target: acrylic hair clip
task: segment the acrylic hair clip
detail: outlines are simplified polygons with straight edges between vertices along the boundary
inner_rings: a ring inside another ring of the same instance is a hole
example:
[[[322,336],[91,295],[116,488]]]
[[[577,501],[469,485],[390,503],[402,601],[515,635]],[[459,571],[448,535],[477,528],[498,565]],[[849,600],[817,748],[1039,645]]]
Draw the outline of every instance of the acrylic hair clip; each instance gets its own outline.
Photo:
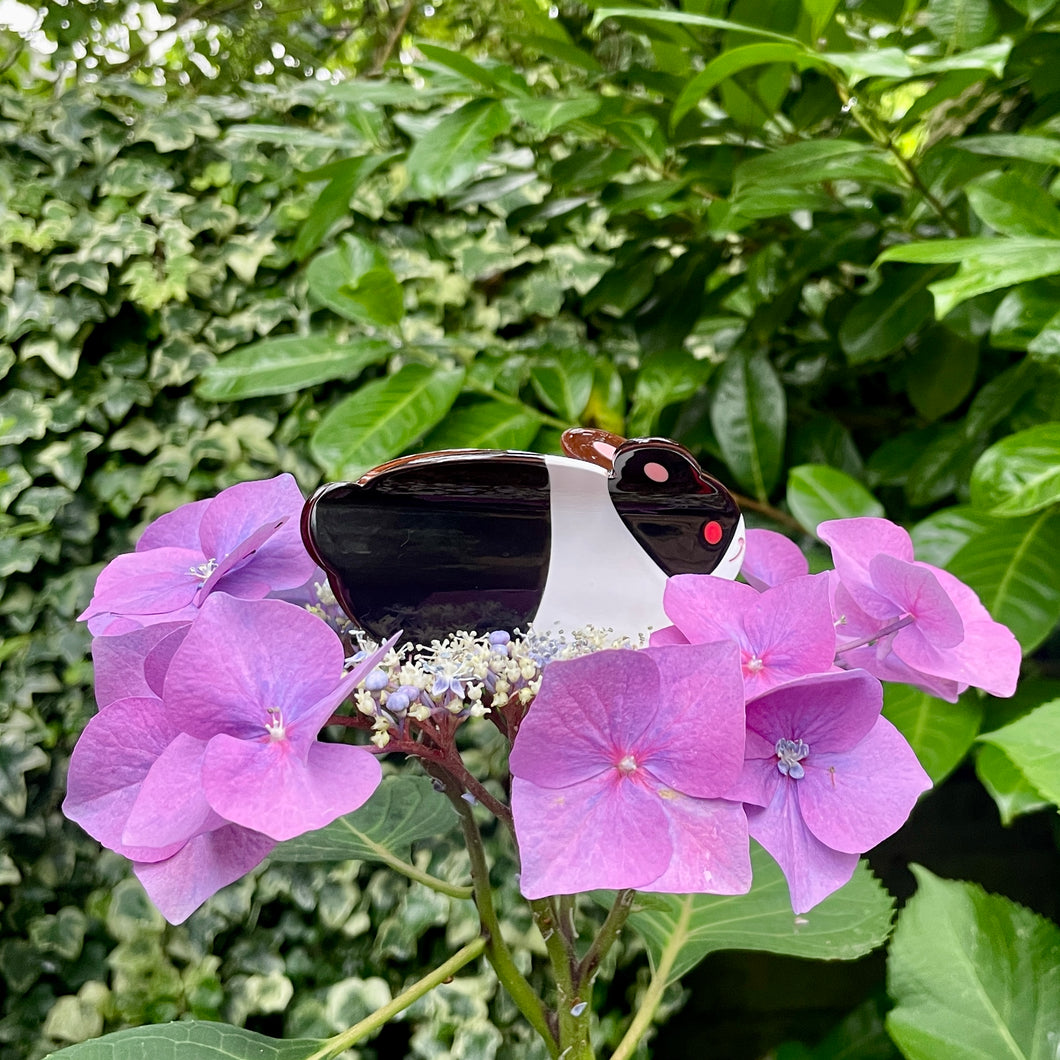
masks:
[[[625,439],[601,430],[574,428],[563,433],[564,457],[514,451],[452,450],[402,457],[369,471],[356,482],[325,484],[305,503],[301,529],[309,553],[326,572],[337,599],[353,621],[379,639],[403,628],[405,639],[424,644],[458,630],[490,631],[534,628],[544,632],[569,633],[587,626],[632,637],[669,624],[661,605],[667,575],[692,572],[735,578],[744,553],[744,524],[735,501],[722,484],[702,471],[692,455],[676,442],[659,438]]]

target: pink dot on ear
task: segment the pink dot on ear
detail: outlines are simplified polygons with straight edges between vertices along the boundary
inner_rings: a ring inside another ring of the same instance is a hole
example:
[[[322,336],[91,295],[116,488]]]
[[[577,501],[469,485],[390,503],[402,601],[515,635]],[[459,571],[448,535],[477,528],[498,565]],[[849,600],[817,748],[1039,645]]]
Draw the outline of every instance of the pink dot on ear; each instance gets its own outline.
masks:
[[[666,482],[669,478],[669,472],[666,467],[656,462],[649,462],[644,465],[643,470],[646,477],[655,482],[660,483]]]
[[[711,520],[703,526],[703,536],[709,545],[715,545],[719,543],[723,536],[723,531],[721,526],[717,521]]]
[[[603,456],[608,459],[612,459],[616,450],[615,446],[602,441],[596,441],[592,443],[592,448]]]

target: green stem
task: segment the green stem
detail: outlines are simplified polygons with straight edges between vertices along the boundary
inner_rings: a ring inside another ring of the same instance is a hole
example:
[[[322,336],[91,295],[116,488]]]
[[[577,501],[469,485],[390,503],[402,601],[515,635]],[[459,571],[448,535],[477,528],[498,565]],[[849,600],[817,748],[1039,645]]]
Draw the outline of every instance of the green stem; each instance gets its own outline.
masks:
[[[382,862],[396,872],[437,892],[456,899],[473,899],[474,891],[472,886],[453,884],[440,879],[418,869],[413,865],[398,858],[383,846],[377,846],[374,855],[374,859]]]
[[[478,957],[486,950],[486,938],[478,937],[467,944],[444,963],[367,1017],[340,1034],[328,1040],[322,1048],[310,1055],[306,1060],[326,1060],[339,1054],[370,1033],[381,1028],[388,1021],[431,990],[449,979],[463,967]]]
[[[535,923],[545,944],[557,990],[556,1013],[556,1026],[561,1050],[569,1046],[576,1035],[577,1018],[571,1012],[578,1000],[575,989],[573,970],[575,962],[572,944],[563,929],[563,912],[559,907],[556,898],[543,898],[530,901]],[[563,1052],[565,1060],[570,1055]]]
[[[558,1043],[549,1025],[543,1005],[517,967],[502,935],[500,923],[494,908],[487,861],[481,838],[471,807],[463,798],[459,782],[442,768],[431,772],[442,781],[447,795],[459,815],[470,859],[474,896],[486,942],[485,952],[499,979],[522,1014],[544,1040],[551,1056],[556,1059],[559,1055]]]
[[[667,944],[654,968],[651,981],[634,1018],[610,1060],[630,1060],[640,1041],[649,1029],[662,998],[672,969],[688,931],[692,913],[692,903],[690,895],[682,902],[680,915]]]
[[[620,890],[604,922],[576,970],[576,985],[578,994],[585,997],[590,993],[592,981],[601,963],[617,940],[623,926],[631,910],[636,894],[635,889]]]

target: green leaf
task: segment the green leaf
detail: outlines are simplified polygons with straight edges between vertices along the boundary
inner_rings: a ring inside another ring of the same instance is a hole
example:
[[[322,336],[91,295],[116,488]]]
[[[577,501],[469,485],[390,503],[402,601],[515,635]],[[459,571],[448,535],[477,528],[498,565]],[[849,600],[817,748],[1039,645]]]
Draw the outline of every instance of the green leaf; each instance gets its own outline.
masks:
[[[924,334],[914,356],[906,362],[907,390],[911,403],[924,420],[929,421],[940,419],[963,403],[974,386],[979,364],[978,343],[972,343],[945,328],[937,327]]]
[[[724,30],[729,33],[750,35],[801,46],[801,42],[795,38],[758,27],[694,13],[665,10],[656,10],[633,7],[606,7],[596,9],[590,28],[595,29],[607,18],[631,18],[641,21],[652,21]]]
[[[339,861],[351,860],[378,861],[409,860],[413,843],[451,832],[458,822],[455,812],[446,798],[434,789],[430,780],[422,776],[386,776],[377,790],[362,807],[322,828],[276,845],[269,858],[282,862]]]
[[[357,237],[347,234],[339,245],[314,258],[305,272],[311,294],[338,314],[355,322],[389,326],[397,325],[404,315],[404,298],[401,286],[390,269],[385,255],[380,249]]]
[[[545,406],[572,424],[576,424],[589,401],[593,383],[593,359],[582,351],[565,351],[554,355],[547,355],[536,360],[532,366],[530,376],[533,387],[538,397]]]
[[[314,459],[331,477],[355,479],[369,469],[398,455],[422,437],[444,417],[460,392],[464,377],[463,368],[432,368],[418,364],[408,364],[393,376],[368,383],[328,411],[310,439],[310,451]]]
[[[498,81],[490,71],[460,53],[422,42],[417,42],[417,47],[427,59],[450,69],[468,80],[481,86],[491,92],[497,90],[499,86]]]
[[[305,1060],[324,1045],[324,1041],[304,1039],[279,1041],[245,1029],[215,1022],[183,1021],[179,1022],[123,1030],[65,1048],[48,1055],[55,1060],[142,1060],[146,1057],[156,1060]]]
[[[982,699],[975,693],[963,694],[956,703],[949,703],[905,684],[885,683],[883,715],[901,731],[913,749],[922,765],[936,785],[960,763],[978,735],[984,712]]]
[[[929,0],[926,11],[928,29],[949,51],[960,51],[984,44],[995,36],[998,26],[998,19],[989,0]]]
[[[957,505],[931,514],[912,527],[910,532],[917,560],[945,568],[956,554],[970,539],[987,531],[995,531],[1004,527],[1006,523],[1001,518],[988,515],[970,505]]]
[[[933,302],[925,287],[932,277],[932,272],[916,269],[905,269],[887,273],[883,281],[874,291],[858,300],[840,325],[838,337],[841,348],[851,364],[861,364],[882,359],[900,347],[908,336],[916,332],[932,316]]]
[[[1001,749],[1036,791],[1056,805],[1060,806],[1060,698],[1044,704],[1008,725],[981,736],[981,740]]]
[[[1006,236],[1035,238],[1040,237],[1060,238],[1060,216],[1055,199],[1038,184],[1015,172],[1002,172],[983,175],[967,183],[966,192],[970,205],[977,216],[994,230]]]
[[[524,450],[531,444],[541,425],[541,417],[536,411],[518,402],[494,401],[481,401],[461,407],[454,408],[440,425],[429,434],[424,441],[425,451],[460,448]]]
[[[750,159],[738,166],[735,174],[732,198],[734,207],[738,209],[741,196],[754,187],[802,187],[809,184],[842,179],[877,182],[897,186],[902,182],[895,161],[876,146],[845,140],[809,140],[788,145]]]
[[[786,402],[784,389],[765,353],[760,350],[751,356],[735,350],[726,360],[720,369],[710,415],[712,426],[724,459],[738,481],[761,501],[766,501],[780,476],[786,424]]]
[[[1045,511],[1032,516],[1005,520],[1004,524],[971,538],[956,554],[947,566],[948,571],[972,587],[994,619],[1010,627],[1027,655],[1052,632],[1060,616],[1060,574],[1057,570],[1056,556],[1060,554],[1060,511]]]
[[[941,319],[962,302],[981,294],[1060,272],[1060,240],[1021,238],[977,238],[942,240],[892,247],[884,251],[877,260],[877,264],[889,261],[903,261],[921,263],[960,263],[959,269],[953,276],[932,284],[929,288],[935,297],[936,317]]]
[[[424,198],[440,197],[466,183],[489,156],[495,138],[508,130],[511,119],[503,105],[495,100],[478,99],[470,102],[446,117],[416,141],[407,158],[408,175],[413,193]]]
[[[687,400],[703,385],[712,370],[712,364],[706,359],[697,359],[685,349],[668,349],[644,355],[634,386],[633,398],[629,416],[629,432],[632,437],[650,436],[656,430],[659,413],[669,405]]]
[[[953,146],[971,152],[990,156],[1018,158],[1051,166],[1060,166],[1060,139],[1034,135],[1006,134],[990,134],[960,138],[954,141]]]
[[[1060,500],[1060,423],[1044,423],[1008,436],[990,447],[982,454],[973,469],[970,486],[972,503],[995,515],[1010,516],[1030,514],[1050,506]]]
[[[792,912],[787,883],[779,867],[764,850],[752,842],[751,857],[754,883],[749,894],[739,896],[639,894],[640,907],[630,915],[629,922],[645,942],[655,965],[665,949],[679,948],[668,981],[676,981],[711,952],[730,949],[761,951],[808,958],[850,960],[866,954],[884,942],[890,930],[893,900],[863,862],[859,864],[851,881],[809,912],[798,916]]]
[[[1002,824],[1008,826],[1018,816],[1036,812],[1051,805],[1031,784],[1023,773],[999,747],[985,744],[978,751],[975,762],[976,774],[997,806]]]
[[[537,133],[546,136],[567,123],[591,116],[601,107],[601,98],[596,95],[584,95],[567,99],[510,98],[505,101],[505,106],[513,118],[521,120],[532,126]]]
[[[883,505],[878,502],[861,482],[844,472],[830,466],[805,464],[790,469],[788,474],[787,503],[792,513],[807,530],[814,532],[819,524],[825,520],[863,516],[882,517],[885,513]]]
[[[1055,1060],[1055,1028],[1060,1027],[1060,928],[1007,899],[986,894],[978,885],[941,880],[919,866],[912,867],[919,889],[901,913],[888,956],[888,991],[896,1004],[887,1017],[887,1030],[909,1060]]]
[[[771,42],[747,45],[726,50],[712,60],[697,74],[684,85],[674,105],[670,119],[671,129],[675,127],[688,112],[715,87],[723,81],[748,68],[776,62],[791,62],[801,67],[807,65],[820,65],[819,60],[802,43],[775,43]]]
[[[228,354],[203,372],[196,386],[196,395],[207,401],[230,401],[256,396],[290,393],[337,378],[353,378],[367,366],[384,361],[394,350],[386,341],[367,338],[341,343],[328,335],[292,336],[263,340]]]

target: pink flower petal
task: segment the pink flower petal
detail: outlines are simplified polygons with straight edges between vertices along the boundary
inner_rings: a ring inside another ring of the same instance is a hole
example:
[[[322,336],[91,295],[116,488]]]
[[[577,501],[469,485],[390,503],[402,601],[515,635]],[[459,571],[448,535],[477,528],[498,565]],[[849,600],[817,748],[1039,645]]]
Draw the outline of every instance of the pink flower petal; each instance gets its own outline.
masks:
[[[293,476],[285,473],[270,479],[239,483],[224,490],[211,500],[202,518],[200,536],[204,555],[220,560],[233,551],[259,528],[266,524],[285,519],[295,524],[296,532],[304,499]],[[294,585],[300,584],[307,577],[314,564],[310,563],[309,568]]]
[[[931,788],[931,781],[905,739],[889,721],[881,717],[870,732],[852,749],[839,753],[812,753],[802,762],[806,773],[800,780],[787,782],[798,786],[799,804],[805,824],[816,837],[833,849],[855,854],[867,851],[898,830],[907,819],[920,794]]]
[[[722,799],[691,798],[677,793],[662,793],[669,823],[673,854],[670,864],[664,873],[641,889],[653,892],[682,893],[744,894],[748,891],[752,882],[746,814],[740,804]]]
[[[164,678],[173,654],[187,632],[188,625],[181,623],[161,623],[117,636],[97,637],[92,642],[92,651],[95,685],[95,699],[100,708],[122,698],[149,697],[160,697]]]
[[[135,863],[133,869],[148,895],[167,920],[173,924],[180,924],[205,901],[224,886],[238,879],[262,862],[275,845],[271,839],[235,825],[228,825],[213,831],[193,838],[168,859],[150,864]]]
[[[225,819],[282,841],[321,827],[363,805],[381,781],[381,768],[376,758],[364,748],[349,745],[316,743],[309,748],[307,760],[301,761],[285,741],[248,741],[221,734],[210,740],[204,759],[202,778],[204,793],[212,808]]]
[[[798,914],[807,912],[851,879],[858,861],[858,855],[834,850],[819,841],[805,826],[800,815],[795,783],[780,785],[771,804],[767,808],[747,807],[749,834],[764,847],[779,865],[787,880],[793,911]]]
[[[512,779],[512,807],[521,861],[520,891],[531,899],[557,894],[572,894],[600,888],[644,887],[660,876],[670,862],[673,850],[664,803],[658,794],[635,782],[622,779],[615,771],[566,788],[545,788],[517,776]]]
[[[630,650],[605,650],[578,658],[550,663],[544,674],[540,690],[521,725],[508,760],[512,774],[547,788],[561,788],[580,782],[612,769],[653,726],[660,703],[660,673],[649,653]]]
[[[690,643],[688,639],[675,625],[671,625],[652,631],[649,638],[649,646],[656,647],[687,644]]]
[[[742,576],[752,587],[759,591],[796,577],[806,575],[809,569],[808,562],[801,549],[790,539],[779,533],[763,529],[751,529],[746,532],[747,552],[741,571]]]
[[[256,570],[250,573],[250,580],[244,579],[243,591],[234,591],[234,586],[237,581],[235,574],[240,565],[250,560],[281,528],[287,519],[271,520],[259,527],[236,545],[232,551],[220,558],[217,565],[198,590],[196,601],[200,606],[207,595],[214,590],[222,579],[226,579],[224,590],[230,595],[248,599],[260,599],[268,595],[271,587],[267,579],[261,577]]]
[[[878,681],[863,671],[853,670],[802,678],[773,690],[747,704],[747,726],[774,747],[778,739],[803,740],[814,753],[848,751],[867,735],[879,717],[882,706],[882,688]]]
[[[662,785],[696,798],[716,798],[724,795],[740,775],[744,755],[745,723],[742,683],[736,646],[730,642],[723,643],[646,648],[641,653],[656,663],[661,680],[658,710],[654,726],[639,736],[629,747],[637,762]]]
[[[89,721],[71,755],[63,813],[105,846],[137,861],[169,857],[181,844],[160,848],[155,842],[144,848],[129,847],[121,840],[125,823],[139,794],[144,778],[157,758],[180,732],[157,700],[152,698],[126,698],[110,703]]]
[[[202,769],[206,743],[180,732],[159,755],[145,776],[122,833],[122,844],[132,847],[159,847],[185,843],[194,836],[217,827],[222,823],[211,809],[202,791]]]
[[[137,616],[144,615],[165,615],[165,621],[170,621],[170,613],[189,605],[193,601],[200,583],[189,571],[203,561],[201,555],[192,550],[168,547],[119,555],[104,568],[97,580],[92,600],[78,620],[87,620],[96,615],[107,613]]]
[[[937,648],[955,647],[964,636],[963,624],[956,608],[932,572],[920,564],[908,563],[882,553],[870,562],[869,568],[875,588],[894,602],[899,613],[912,615],[917,633]],[[900,637],[912,627],[907,627],[899,633]]]
[[[136,545],[137,552],[166,547],[176,547],[201,553],[200,527],[204,513],[212,501],[208,499],[187,503],[153,521],[143,532]]]
[[[885,619],[896,616],[897,611],[892,602],[877,591],[869,570],[872,560],[882,553],[910,563],[914,558],[911,540],[904,529],[885,519],[865,517],[826,521],[819,525],[816,535],[830,545],[836,570],[841,581],[861,609],[874,618]]]

